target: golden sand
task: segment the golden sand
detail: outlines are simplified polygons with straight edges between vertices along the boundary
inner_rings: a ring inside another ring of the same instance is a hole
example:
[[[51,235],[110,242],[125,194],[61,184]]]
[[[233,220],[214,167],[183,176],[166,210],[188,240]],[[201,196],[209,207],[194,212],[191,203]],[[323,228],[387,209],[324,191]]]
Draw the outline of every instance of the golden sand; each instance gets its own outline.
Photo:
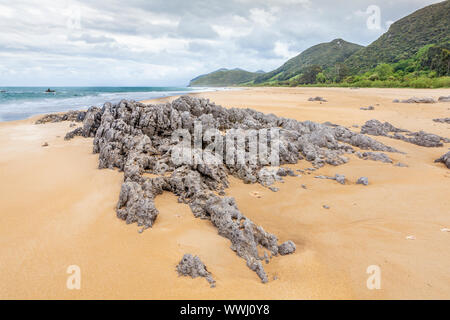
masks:
[[[230,242],[219,235],[209,221],[195,219],[187,205],[177,203],[175,195],[166,193],[156,199],[156,205],[160,213],[153,228],[139,234],[137,225],[127,225],[116,217],[115,210],[123,175],[115,170],[98,170],[98,155],[92,154],[92,139],[77,138],[65,142],[63,136],[71,129],[68,122],[34,125],[34,119],[0,124],[0,298],[41,299],[135,299],[359,299],[450,298],[450,233],[440,231],[450,227],[450,170],[432,161],[448,151],[449,145],[441,148],[426,148],[382,137],[376,139],[407,153],[390,155],[394,160],[409,164],[407,168],[351,157],[350,163],[337,167],[327,166],[312,174],[285,178],[285,183],[278,183],[279,192],[275,193],[258,185],[246,185],[233,177],[227,194],[236,198],[240,210],[257,224],[278,236],[281,242],[291,239],[298,245],[294,255],[273,258],[265,268],[271,281],[265,285],[230,248]],[[226,107],[247,107],[284,117],[321,122],[328,121],[349,127],[373,119],[388,121],[401,128],[424,131],[450,137],[449,124],[434,123],[431,119],[450,116],[450,103],[427,104],[393,104],[393,98],[450,95],[448,90],[302,88],[256,88],[198,94]],[[179,278],[174,268],[185,252],[200,256],[217,282],[217,288],[211,289],[205,279]],[[66,289],[67,269],[71,264],[81,267],[81,290]],[[381,269],[381,290],[368,290],[366,268],[377,264]],[[313,179],[315,175],[331,175],[344,173],[350,182],[344,186],[330,180]],[[366,187],[354,184],[360,176],[368,176],[370,184]],[[324,96],[329,103],[307,102],[308,97]],[[304,169],[312,166],[307,161],[301,161],[292,169]],[[363,112],[360,108],[373,105],[376,110]],[[48,141],[49,147],[40,146]],[[416,240],[406,240],[411,235]]]

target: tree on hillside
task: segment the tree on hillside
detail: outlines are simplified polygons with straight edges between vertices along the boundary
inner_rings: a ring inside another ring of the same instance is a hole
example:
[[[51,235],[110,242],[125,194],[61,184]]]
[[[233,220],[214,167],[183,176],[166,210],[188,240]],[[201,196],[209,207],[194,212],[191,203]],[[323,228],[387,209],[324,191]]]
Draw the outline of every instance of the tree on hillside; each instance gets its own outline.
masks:
[[[335,81],[338,82],[342,82],[350,73],[350,71],[348,67],[343,63],[337,63],[335,66]]]
[[[298,84],[312,84],[316,83],[316,78],[318,74],[322,72],[322,68],[318,65],[311,65],[313,66],[308,66],[300,77],[298,82],[300,83]]]

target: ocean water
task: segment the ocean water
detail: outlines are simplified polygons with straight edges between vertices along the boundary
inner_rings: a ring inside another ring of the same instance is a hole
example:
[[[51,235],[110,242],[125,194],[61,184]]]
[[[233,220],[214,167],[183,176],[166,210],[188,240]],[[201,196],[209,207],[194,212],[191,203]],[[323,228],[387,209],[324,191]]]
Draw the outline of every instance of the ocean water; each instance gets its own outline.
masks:
[[[56,92],[52,93],[46,93],[47,87],[0,87],[0,121],[8,121],[24,119],[37,114],[42,114],[72,110],[86,109],[91,106],[101,106],[106,102],[116,103],[123,99],[134,100],[138,101],[143,100],[178,95],[193,92],[203,92],[221,89],[201,88],[173,87],[54,87],[50,88]]]

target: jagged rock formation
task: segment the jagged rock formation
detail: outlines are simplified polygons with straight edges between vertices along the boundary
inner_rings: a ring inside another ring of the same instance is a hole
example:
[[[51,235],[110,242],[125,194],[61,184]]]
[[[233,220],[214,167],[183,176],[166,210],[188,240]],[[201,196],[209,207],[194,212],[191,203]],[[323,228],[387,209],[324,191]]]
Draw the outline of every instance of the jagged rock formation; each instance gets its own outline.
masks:
[[[440,163],[438,162],[445,164],[450,170],[450,152],[447,152],[447,153],[443,155],[443,156],[438,159],[435,160],[436,163]]]
[[[345,185],[346,181],[345,175],[337,174],[333,177],[321,175],[319,176],[315,176],[315,178],[320,179],[325,179],[334,180],[339,183],[343,185]]]
[[[68,112],[61,114],[49,114],[44,116],[36,121],[35,124],[42,124],[52,122],[52,123],[56,122],[67,121],[81,122],[84,121],[86,113],[85,111],[68,111]]]
[[[220,235],[230,240],[232,249],[247,262],[247,266],[258,274],[263,283],[269,281],[260,261],[267,260],[268,254],[275,256],[281,253],[293,252],[291,244],[278,245],[278,238],[258,226],[240,212],[233,198],[223,197],[228,186],[227,176],[231,174],[247,183],[258,183],[268,187],[286,175],[293,176],[292,170],[267,166],[262,160],[252,161],[244,155],[245,162],[234,161],[228,162],[223,159],[237,160],[244,154],[229,139],[234,137],[236,130],[266,130],[275,128],[280,131],[278,136],[266,135],[271,146],[278,146],[279,164],[294,164],[304,158],[317,168],[326,164],[341,165],[349,160],[343,155],[356,152],[352,146],[366,150],[399,152],[365,135],[356,133],[342,126],[332,127],[308,121],[303,122],[264,114],[250,109],[226,109],[207,100],[184,96],[170,103],[158,105],[147,105],[125,100],[115,105],[107,103],[101,108],[92,107],[86,113],[82,129],[75,129],[69,137],[77,135],[94,138],[93,152],[99,154],[99,168],[117,168],[125,173],[116,210],[118,217],[129,223],[136,223],[144,229],[151,228],[159,214],[154,204],[154,198],[166,190],[178,196],[178,201],[188,204],[195,217],[210,220]],[[195,122],[202,123],[203,133],[212,128],[219,132],[214,138],[215,143],[224,147],[224,157],[219,159],[206,142],[194,140],[188,147],[192,152],[193,161],[189,163],[175,163],[172,156],[178,149],[178,141],[174,141],[172,134],[182,128],[195,137]],[[245,138],[244,143],[246,152],[250,147],[249,139]],[[264,256],[259,256],[258,247],[264,251]],[[146,177],[147,172],[158,177]]]
[[[180,276],[189,276],[193,278],[204,277],[209,283],[211,288],[214,288],[216,282],[213,278],[210,272],[208,272],[206,267],[199,257],[189,254],[185,254],[182,259],[179,263],[176,268],[177,271]]]
[[[427,133],[423,131],[416,132],[412,132],[407,130],[394,127],[393,125],[387,122],[382,123],[378,120],[373,119],[366,122],[361,128],[361,134],[367,134],[377,136],[385,136],[394,139],[400,140],[421,146],[428,147],[442,147],[444,143],[450,143],[450,139],[445,138],[434,134]],[[404,135],[400,133],[406,133]]]
[[[395,99],[392,101],[395,103],[428,103],[426,104],[436,103],[436,102],[433,98],[429,97],[417,98],[419,97],[414,97],[407,99],[403,100]]]
[[[434,122],[443,123],[445,123],[450,124],[450,118],[436,118],[438,119],[433,119]]]
[[[360,153],[362,152],[357,152],[356,155],[360,158],[366,160],[379,161],[385,163],[393,163],[393,162],[385,153],[377,152],[366,152]]]

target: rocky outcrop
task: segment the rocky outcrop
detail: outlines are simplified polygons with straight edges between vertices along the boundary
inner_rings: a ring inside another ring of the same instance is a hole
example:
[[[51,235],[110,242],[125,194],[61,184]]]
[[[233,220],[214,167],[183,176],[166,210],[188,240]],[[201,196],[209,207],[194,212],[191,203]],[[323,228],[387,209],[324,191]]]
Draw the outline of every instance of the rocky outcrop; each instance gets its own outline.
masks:
[[[325,179],[334,180],[339,183],[343,185],[347,184],[346,183],[346,180],[345,175],[337,174],[334,177],[321,175],[317,176],[314,177],[317,179]]]
[[[356,155],[360,158],[366,160],[379,161],[385,163],[393,163],[393,162],[385,153],[375,152],[366,152],[360,153],[362,152],[357,152]]]
[[[361,128],[361,134],[367,134],[377,136],[385,136],[394,139],[400,140],[417,145],[425,147],[439,147],[443,146],[443,143],[450,143],[450,139],[445,138],[440,136],[422,131],[417,132],[413,132],[403,129],[397,128],[391,124],[387,122],[382,123],[378,120],[373,119],[366,122]]]
[[[438,159],[435,160],[436,163],[442,163],[446,165],[446,167],[450,169],[450,152],[447,152],[447,153],[443,155],[443,156]]]
[[[84,121],[86,113],[85,111],[67,111],[69,112],[58,114],[49,114],[44,116],[36,121],[35,124],[39,124],[59,122],[66,121],[80,122]]]
[[[71,132],[67,133],[64,139],[69,140],[73,139],[75,136],[92,137],[94,136],[100,124],[101,120],[102,110],[97,107],[92,107],[88,109],[88,111],[83,113],[83,126],[75,129]]]
[[[445,123],[450,124],[450,118],[436,118],[438,119],[433,119],[434,122],[443,123]]]
[[[244,137],[245,152],[250,149],[250,140],[245,133],[257,130],[264,133],[270,146],[277,146],[279,165],[294,164],[303,158],[312,163],[316,169],[327,164],[340,165],[350,161],[345,155],[355,153],[354,147],[373,151],[394,152],[398,151],[363,134],[356,133],[342,126],[333,127],[309,121],[300,121],[278,117],[272,114],[267,115],[250,109],[226,109],[207,100],[184,96],[169,103],[158,105],[146,105],[132,101],[122,101],[115,105],[107,103],[101,108],[92,107],[86,112],[82,128],[76,130],[70,136],[94,137],[93,152],[99,154],[99,168],[117,168],[125,173],[116,210],[118,217],[130,224],[135,223],[144,230],[153,226],[158,216],[158,212],[153,200],[165,190],[178,196],[178,201],[189,205],[195,217],[208,220],[216,227],[219,234],[230,241],[232,250],[246,261],[248,267],[257,273],[263,283],[269,280],[261,262],[279,254],[293,253],[296,245],[290,242],[279,245],[277,237],[256,224],[241,213],[234,199],[226,196],[225,189],[229,187],[228,176],[232,175],[247,183],[258,183],[269,188],[275,183],[287,176],[296,176],[292,170],[277,166],[271,167],[264,161],[247,156],[231,142],[237,136]],[[214,142],[216,146],[223,146],[223,159],[214,153],[207,142],[194,140],[187,145],[192,161],[179,163],[174,161],[173,154],[179,151],[179,146],[172,134],[181,130],[192,137],[196,137],[196,130],[215,129]],[[266,132],[275,128],[279,134],[273,136]],[[246,159],[242,163],[237,159]],[[203,129],[198,129],[199,122]]]
[[[179,263],[176,268],[177,271],[180,276],[189,276],[193,278],[202,277],[206,279],[210,285],[211,288],[214,288],[216,286],[216,282],[213,278],[210,272],[208,272],[206,267],[199,257],[189,254],[185,254],[182,259]]]
[[[432,103],[436,103],[436,102],[433,98],[429,97],[424,97],[420,98],[416,97],[413,97],[408,99],[402,100],[396,99],[392,101],[395,103],[424,103],[428,104]]]

